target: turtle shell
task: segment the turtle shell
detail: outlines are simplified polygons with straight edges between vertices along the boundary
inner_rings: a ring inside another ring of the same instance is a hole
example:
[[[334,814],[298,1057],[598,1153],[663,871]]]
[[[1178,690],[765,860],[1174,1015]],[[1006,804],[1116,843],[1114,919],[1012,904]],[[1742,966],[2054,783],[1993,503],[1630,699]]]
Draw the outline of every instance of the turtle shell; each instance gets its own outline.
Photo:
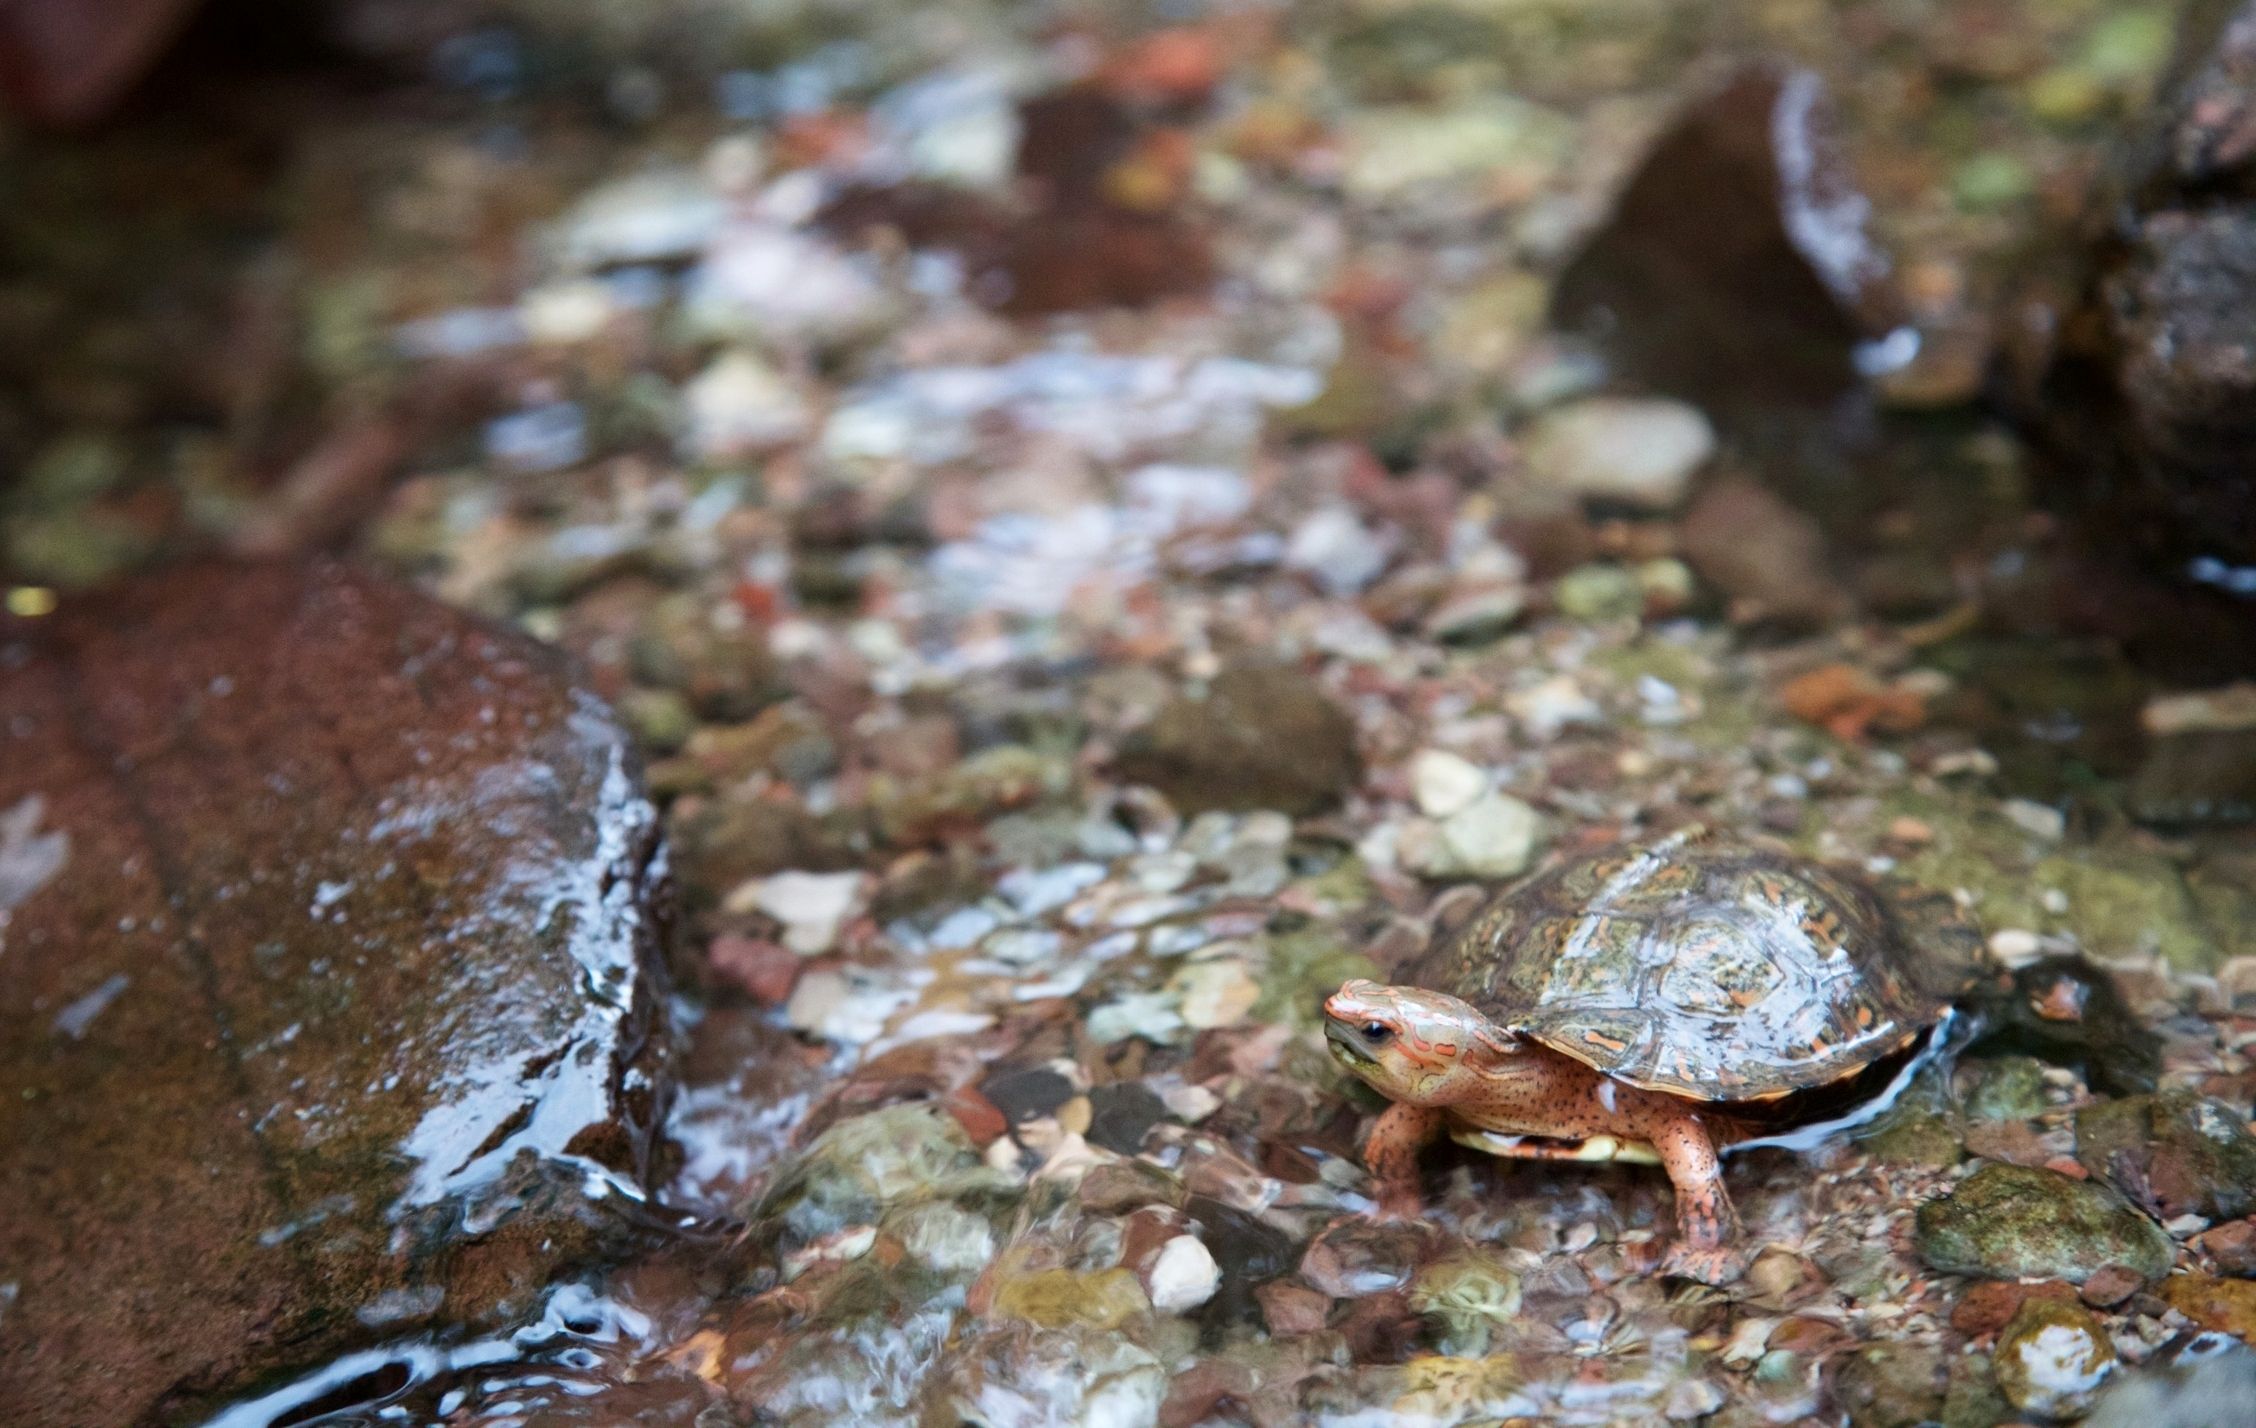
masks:
[[[1907,1046],[1969,987],[1981,969],[1982,940],[1947,897],[1893,884],[1877,884],[1771,846],[1694,829],[1647,844],[1619,846],[1568,861],[1503,892],[1411,968],[1405,980],[1464,998],[1501,1024],[1631,1084],[1707,1101],[1767,1100],[1838,1081]]]

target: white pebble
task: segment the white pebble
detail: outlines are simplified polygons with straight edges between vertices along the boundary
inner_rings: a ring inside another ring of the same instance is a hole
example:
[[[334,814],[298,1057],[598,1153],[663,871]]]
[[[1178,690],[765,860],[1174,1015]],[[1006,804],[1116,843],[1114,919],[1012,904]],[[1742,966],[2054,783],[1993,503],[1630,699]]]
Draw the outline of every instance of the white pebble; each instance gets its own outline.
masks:
[[[1505,702],[1511,713],[1524,724],[1535,739],[1548,742],[1569,726],[1596,724],[1603,720],[1603,710],[1572,676],[1562,674],[1552,677],[1533,687],[1508,696]]]
[[[1713,425],[1699,409],[1672,400],[1593,397],[1559,408],[1540,418],[1526,440],[1528,472],[1541,484],[1564,493],[1658,511],[1671,509],[1683,501],[1692,477],[1717,449]]]
[[[1993,933],[1988,940],[1989,949],[2000,964],[2010,970],[2031,964],[2039,958],[2042,952],[2041,940],[2035,932],[2026,929],[2006,928]]]
[[[1442,822],[1440,844],[1452,871],[1483,878],[1499,878],[1517,875],[1530,866],[1541,832],[1541,816],[1523,801],[1498,792],[1482,797]]]
[[[2047,1418],[2079,1416],[2116,1364],[2112,1349],[2093,1338],[2089,1332],[2070,1325],[2048,1325],[2013,1346],[2023,1367],[2026,1386],[2020,1406]]]
[[[1170,1116],[1186,1124],[1194,1125],[1204,1120],[1220,1108],[1222,1101],[1216,1093],[1206,1087],[1197,1085],[1175,1085],[1161,1092],[1161,1096]]]
[[[539,343],[567,345],[591,340],[602,332],[614,315],[615,307],[610,289],[596,279],[569,279],[539,286],[525,293],[518,303],[518,313],[528,338]]]
[[[789,871],[772,875],[758,883],[752,901],[756,908],[784,925],[784,944],[805,957],[828,951],[859,900],[863,878],[858,871],[824,874]]]
[[[1165,1313],[1182,1313],[1198,1306],[1210,1299],[1219,1287],[1220,1269],[1207,1247],[1193,1235],[1185,1234],[1172,1238],[1163,1245],[1149,1272],[1149,1298],[1154,1308]]]
[[[1488,788],[1488,776],[1484,770],[1456,754],[1441,749],[1423,749],[1414,755],[1409,766],[1414,797],[1420,811],[1431,818],[1446,818],[1470,806]]]
[[[669,170],[642,174],[610,183],[586,193],[551,233],[551,244],[565,268],[582,272],[620,265],[675,261],[694,257],[712,240],[727,218],[726,204],[701,175],[689,171]]]
[[[1236,1024],[1243,1020],[1260,999],[1261,985],[1236,960],[1220,959],[1191,963],[1172,979],[1182,996],[1180,1015],[1185,1025],[1197,1030]]]
[[[1341,506],[1328,506],[1311,513],[1295,527],[1287,543],[1284,559],[1286,567],[1309,574],[1328,595],[1345,595],[1359,592],[1381,573],[1388,561],[1387,547],[1360,522],[1353,512]]]
[[[807,434],[810,418],[804,403],[778,372],[750,353],[738,350],[720,356],[686,386],[683,394],[684,428],[681,437],[689,455],[710,459],[724,458],[787,443]]]
[[[2065,815],[2058,809],[2046,804],[2026,799],[2009,799],[2002,804],[2002,811],[2009,820],[2026,832],[2049,843],[2059,841],[2065,834]]]

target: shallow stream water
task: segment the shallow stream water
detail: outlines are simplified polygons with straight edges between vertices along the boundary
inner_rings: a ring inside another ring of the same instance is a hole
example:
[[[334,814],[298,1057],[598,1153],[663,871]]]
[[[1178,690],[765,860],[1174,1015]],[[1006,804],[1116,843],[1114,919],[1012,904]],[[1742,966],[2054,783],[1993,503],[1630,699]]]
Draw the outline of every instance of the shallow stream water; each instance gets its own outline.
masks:
[[[195,1419],[216,1428],[327,1424],[913,1424],[2006,1423],[2089,1408],[1997,1369],[2017,1279],[2060,1281],[2113,1386],[2256,1328],[2243,1194],[2213,1183],[2247,1138],[2256,1065],[2256,618],[2227,563],[2154,563],[2062,487],[1987,380],[2052,270],[2073,271],[2077,214],[2168,53],[2171,17],[2154,5],[2001,3],[1165,5],[1128,17],[1046,6],[801,7],[761,21],[498,5],[412,61],[364,53],[409,6],[358,0],[350,47],[244,52],[222,14],[119,118],[87,136],[10,135],[0,421],[0,571],[18,617],[170,554],[336,551],[571,652],[635,734],[671,845],[674,1086],[649,1195],[597,1198],[608,1255],[501,1322],[433,1328],[428,1308],[370,1305],[348,1353]],[[1671,1199],[1657,1171],[1428,1156],[1425,1220],[1378,1222],[1358,1142],[1380,1102],[1325,1057],[1317,1007],[1344,980],[1401,966],[1484,891],[1556,856],[1698,821],[1957,895],[2017,983],[1994,1039],[1908,1073],[1866,1124],[1733,1161],[1751,1268],[1723,1291],[1662,1277]],[[1551,322],[1567,273],[1634,212],[1624,190],[1679,117],[1749,61],[1791,63],[1837,113],[1852,187],[1827,210],[1888,255],[1895,370],[1832,389],[1856,292],[1746,317],[1759,342],[1716,348],[1690,393],[1669,291],[1593,336]],[[2074,1242],[2027,1274],[1947,1264],[1921,1211],[1998,1166],[2130,1196],[2162,1259],[2111,1299],[2092,1279],[2147,1243]],[[2218,1107],[2220,1158],[2141,1179],[2090,1158],[2095,1110],[2160,1088]],[[0,820],[0,920],[19,842]]]

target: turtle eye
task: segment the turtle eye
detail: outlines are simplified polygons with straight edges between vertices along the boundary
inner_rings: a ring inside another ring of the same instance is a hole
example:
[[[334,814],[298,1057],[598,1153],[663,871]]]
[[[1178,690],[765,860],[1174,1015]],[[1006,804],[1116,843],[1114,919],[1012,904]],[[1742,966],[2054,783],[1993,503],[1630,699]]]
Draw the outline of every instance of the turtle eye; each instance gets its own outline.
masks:
[[[1365,1023],[1360,1030],[1364,1039],[1375,1045],[1383,1045],[1392,1039],[1392,1030],[1384,1024],[1373,1021]]]

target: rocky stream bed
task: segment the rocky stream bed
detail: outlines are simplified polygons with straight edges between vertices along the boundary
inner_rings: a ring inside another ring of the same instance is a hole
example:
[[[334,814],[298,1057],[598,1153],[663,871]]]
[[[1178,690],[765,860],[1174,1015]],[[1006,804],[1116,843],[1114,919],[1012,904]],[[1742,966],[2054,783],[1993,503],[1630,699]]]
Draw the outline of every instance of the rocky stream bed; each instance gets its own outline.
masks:
[[[0,1103],[0,1420],[12,1425],[883,1425],[2091,1425],[2226,1428],[2256,1392],[2256,616],[2247,542],[2251,178],[2247,7],[2084,0],[1345,0],[1312,6],[336,0],[285,23],[253,3],[213,4],[143,87],[90,130],[0,132]],[[1730,1163],[1750,1265],[1720,1289],[1663,1275],[1672,1201],[1656,1171],[1430,1154],[1421,1219],[1378,1218],[1358,1144],[1381,1102],[1326,1055],[1319,1006],[1344,980],[1399,968],[1498,884],[1588,847],[1699,822],[1955,896],[2001,968],[1976,1041],[1853,1137]]]

